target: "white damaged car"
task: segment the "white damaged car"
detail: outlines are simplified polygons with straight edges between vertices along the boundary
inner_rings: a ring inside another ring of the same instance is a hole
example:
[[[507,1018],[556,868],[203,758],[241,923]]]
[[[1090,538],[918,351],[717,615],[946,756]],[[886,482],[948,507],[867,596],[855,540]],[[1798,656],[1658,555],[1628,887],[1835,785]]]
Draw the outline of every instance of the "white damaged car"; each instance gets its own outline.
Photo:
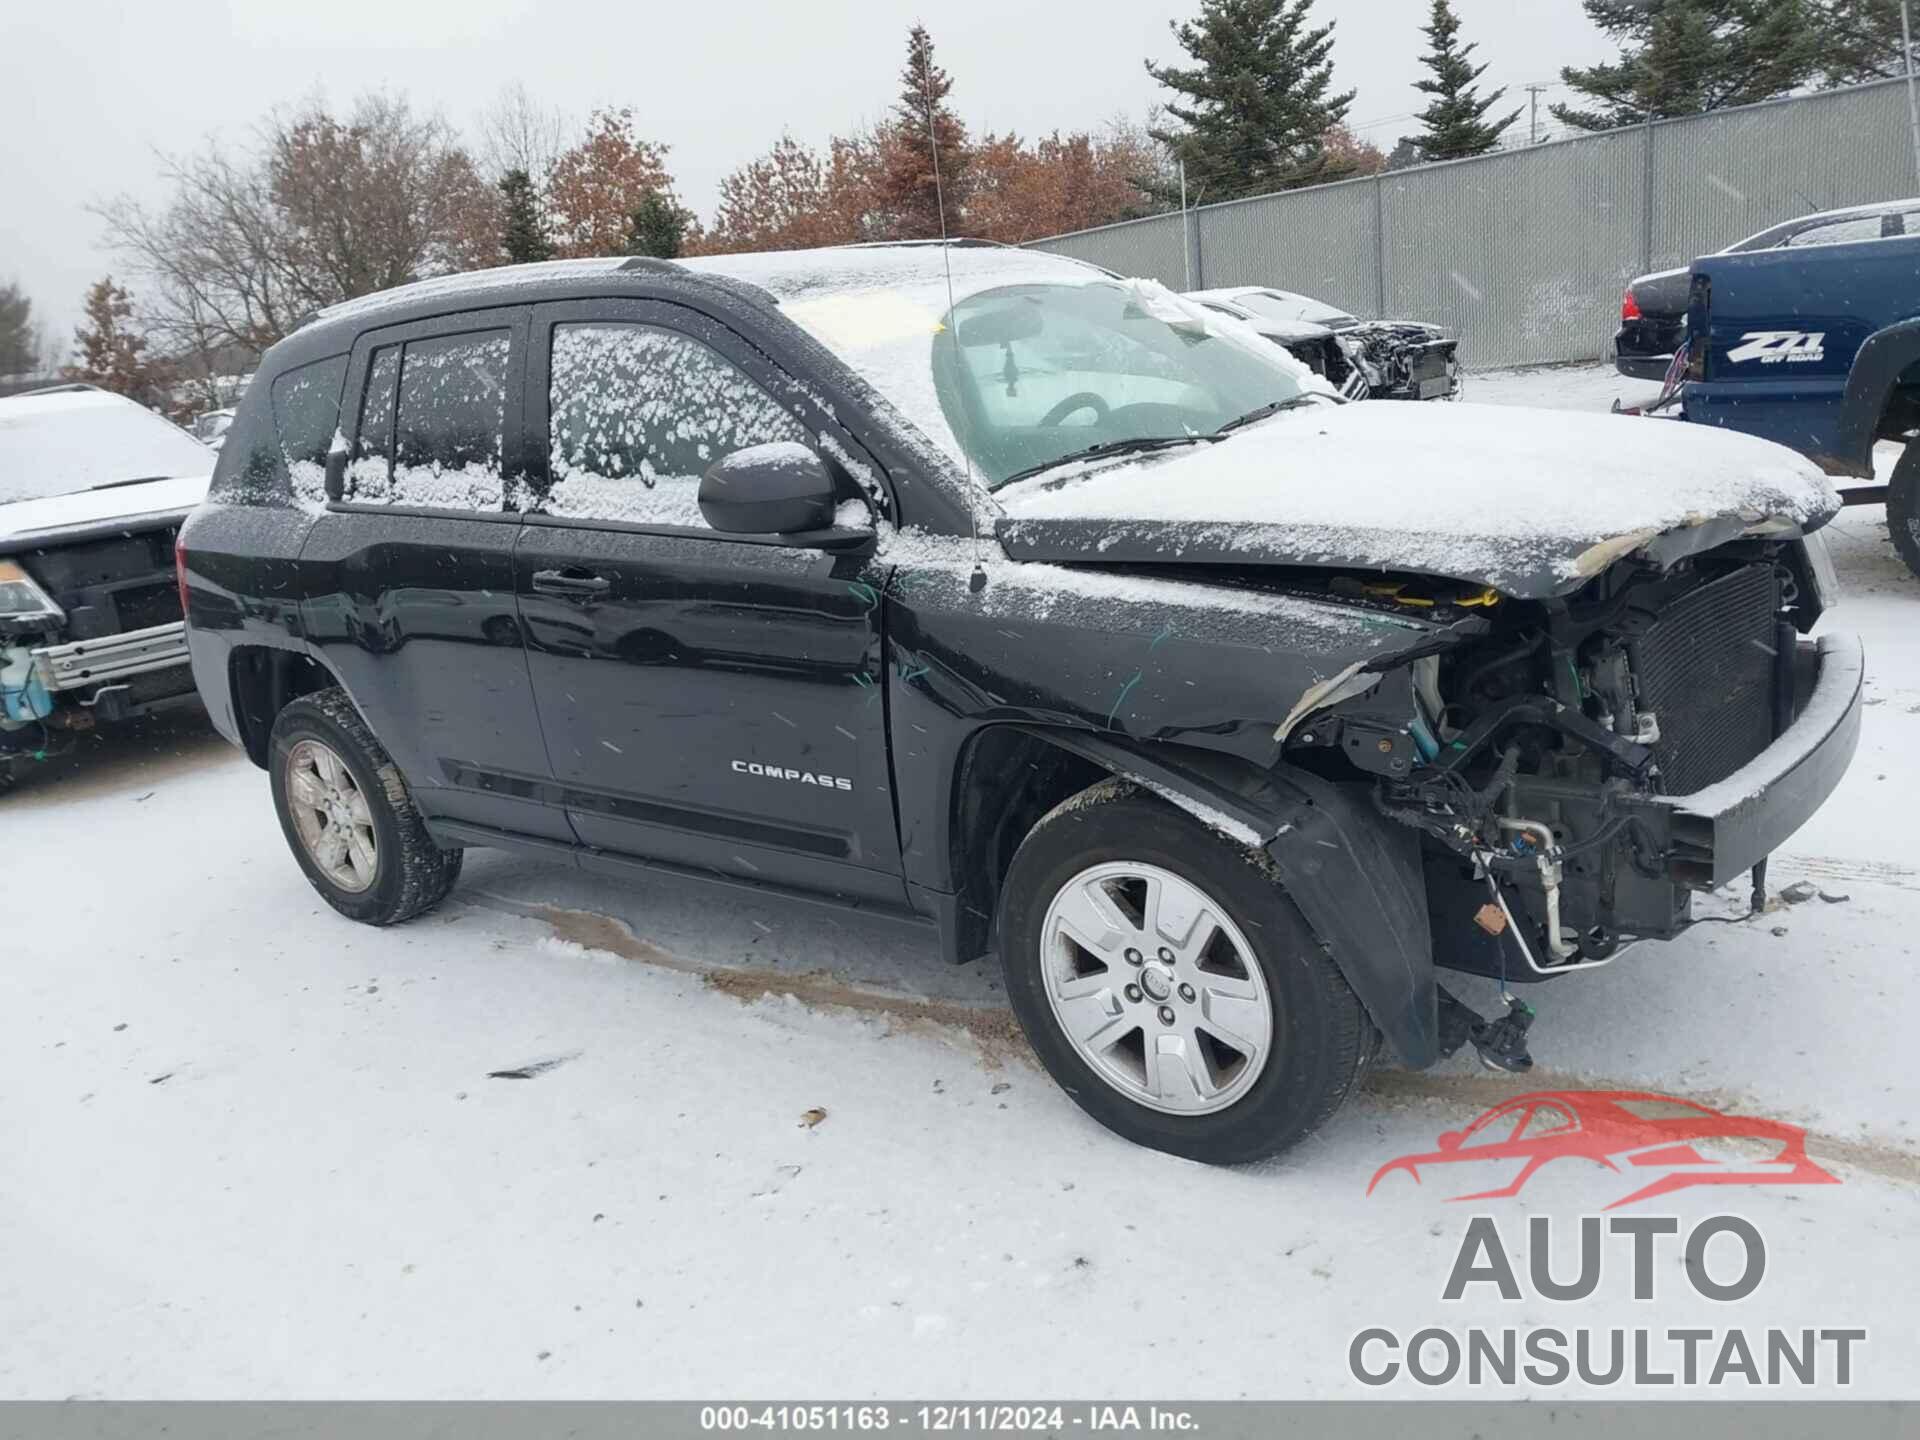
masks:
[[[10,787],[24,758],[57,748],[56,732],[80,731],[165,707],[198,703],[190,672],[174,563],[174,544],[181,522],[205,498],[215,453],[179,427],[121,396],[87,385],[64,385],[0,400],[0,790]]]

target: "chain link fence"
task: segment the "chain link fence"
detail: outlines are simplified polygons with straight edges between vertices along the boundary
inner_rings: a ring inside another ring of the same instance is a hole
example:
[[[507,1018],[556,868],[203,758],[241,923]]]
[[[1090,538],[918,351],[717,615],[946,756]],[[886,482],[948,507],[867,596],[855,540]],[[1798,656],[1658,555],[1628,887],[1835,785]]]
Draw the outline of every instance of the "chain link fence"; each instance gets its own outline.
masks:
[[[1429,320],[1459,331],[1463,361],[1473,369],[1602,358],[1609,352],[1625,284],[1639,273],[1681,265],[1770,225],[1811,212],[1920,194],[1903,81],[1888,81],[1211,206],[1037,241],[1034,247],[1084,259],[1125,274],[1149,276],[1177,289],[1263,284],[1306,293],[1360,315]]]

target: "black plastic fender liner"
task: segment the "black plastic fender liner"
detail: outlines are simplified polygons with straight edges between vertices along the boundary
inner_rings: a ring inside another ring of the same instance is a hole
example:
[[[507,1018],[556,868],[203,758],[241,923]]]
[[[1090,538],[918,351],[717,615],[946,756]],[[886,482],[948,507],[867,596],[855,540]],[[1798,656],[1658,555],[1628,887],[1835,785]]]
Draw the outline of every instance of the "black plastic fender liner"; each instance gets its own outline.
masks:
[[[1338,785],[1304,772],[1289,770],[1276,777],[1279,785],[1302,792],[1265,848],[1288,891],[1403,1064],[1423,1069],[1441,1058],[1431,926],[1417,833],[1375,812],[1363,787]]]
[[[1021,726],[1024,730],[1179,803],[1182,796],[1254,831],[1284,887],[1404,1065],[1421,1069],[1441,1058],[1432,936],[1418,835],[1375,811],[1364,786],[1337,784],[1285,765],[1264,770],[1231,756],[1182,747],[1140,747],[1084,732]]]
[[[1900,374],[1920,360],[1920,319],[1911,319],[1888,326],[1869,337],[1861,346],[1850,371],[1838,423],[1833,455],[1816,457],[1829,471],[1860,478],[1873,478],[1872,453],[1879,421]]]

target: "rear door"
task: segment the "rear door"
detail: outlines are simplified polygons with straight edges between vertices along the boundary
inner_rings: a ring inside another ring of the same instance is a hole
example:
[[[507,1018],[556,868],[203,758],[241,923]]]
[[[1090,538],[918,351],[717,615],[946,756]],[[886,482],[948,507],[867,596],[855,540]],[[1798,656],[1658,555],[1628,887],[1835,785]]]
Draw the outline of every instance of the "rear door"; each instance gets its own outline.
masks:
[[[341,426],[351,445],[343,498],[327,505],[302,548],[303,617],[313,644],[337,674],[405,776],[423,813],[493,829],[570,841],[564,814],[539,790],[547,766],[528,678],[513,584],[512,553],[520,518],[510,498],[524,483],[523,369],[528,317],[525,309],[504,307],[363,334],[351,358]]]
[[[527,404],[548,476],[519,536],[514,580],[527,635],[529,665],[552,772],[580,841],[596,848],[752,881],[900,904],[904,899],[886,743],[879,570],[864,554],[713,531],[697,510],[698,478],[713,461],[750,444],[831,436],[842,457],[865,454],[801,386],[744,337],[686,306],[650,301],[598,301],[541,306],[532,315]],[[843,472],[845,495],[859,493]]]

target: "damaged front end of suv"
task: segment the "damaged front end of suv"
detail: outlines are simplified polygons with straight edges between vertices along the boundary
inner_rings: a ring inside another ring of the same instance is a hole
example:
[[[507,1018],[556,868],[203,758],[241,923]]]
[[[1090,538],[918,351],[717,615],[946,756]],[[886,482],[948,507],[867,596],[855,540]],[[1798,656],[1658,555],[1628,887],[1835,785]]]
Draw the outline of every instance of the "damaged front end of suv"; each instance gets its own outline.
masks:
[[[1433,653],[1352,678],[1338,701],[1303,716],[1284,733],[1287,762],[1328,775],[1361,772],[1373,778],[1372,801],[1381,815],[1418,833],[1436,965],[1520,983],[1543,980],[1607,964],[1637,940],[1673,938],[1691,923],[1694,894],[1751,876],[1753,907],[1764,900],[1766,856],[1809,816],[1843,773],[1856,746],[1862,663],[1853,639],[1803,640],[1832,597],[1821,539],[1746,538],[1664,567],[1645,555],[1617,563],[1570,595],[1528,601],[1414,584],[1390,586],[1392,601],[1444,618],[1466,605],[1485,620],[1485,631]],[[1440,992],[1441,1053],[1472,1039],[1489,1065],[1525,1069],[1525,1005],[1515,1001],[1507,1026],[1483,1026]]]
[[[1636,941],[1670,939],[1690,925],[1695,894],[1750,878],[1757,904],[1768,857],[1838,785],[1857,745],[1863,665],[1858,641],[1841,634],[1807,638],[1836,594],[1819,529],[1839,506],[1823,479],[1773,446],[1735,452],[1680,442],[1657,455],[1600,417],[1557,416],[1558,441],[1524,419],[1503,438],[1407,412],[1407,429],[1331,403],[1263,425],[1232,446],[1162,466],[1156,500],[1146,475],[1071,483],[1011,500],[1010,549],[1026,558],[1068,560],[1078,545],[1076,509],[1103,559],[1133,564],[1178,553],[1188,574],[1350,607],[1362,627],[1391,617],[1420,624],[1375,654],[1331,665],[1293,699],[1272,734],[1279,749],[1258,782],[1204,789],[1206,765],[1185,776],[1137,772],[1164,791],[1180,788],[1257,829],[1282,883],[1335,956],[1403,1061],[1422,1066],[1471,1042],[1491,1067],[1526,1070],[1529,1008],[1504,988],[1609,964]],[[1435,967],[1499,978],[1511,1013],[1484,1021],[1431,982]],[[1376,489],[1260,491],[1249,479],[1284,454],[1290,466],[1371,478]],[[1616,449],[1577,485],[1529,474],[1533,449],[1562,454],[1611,441]],[[1473,445],[1455,465],[1404,466],[1413,425],[1434,446]],[[1684,466],[1702,465],[1690,479],[1662,479],[1657,461]]]
[[[1458,339],[1443,328],[1423,322],[1385,320],[1354,323],[1333,333],[1352,367],[1365,377],[1369,398],[1400,400],[1458,400],[1462,387],[1458,355]]]

